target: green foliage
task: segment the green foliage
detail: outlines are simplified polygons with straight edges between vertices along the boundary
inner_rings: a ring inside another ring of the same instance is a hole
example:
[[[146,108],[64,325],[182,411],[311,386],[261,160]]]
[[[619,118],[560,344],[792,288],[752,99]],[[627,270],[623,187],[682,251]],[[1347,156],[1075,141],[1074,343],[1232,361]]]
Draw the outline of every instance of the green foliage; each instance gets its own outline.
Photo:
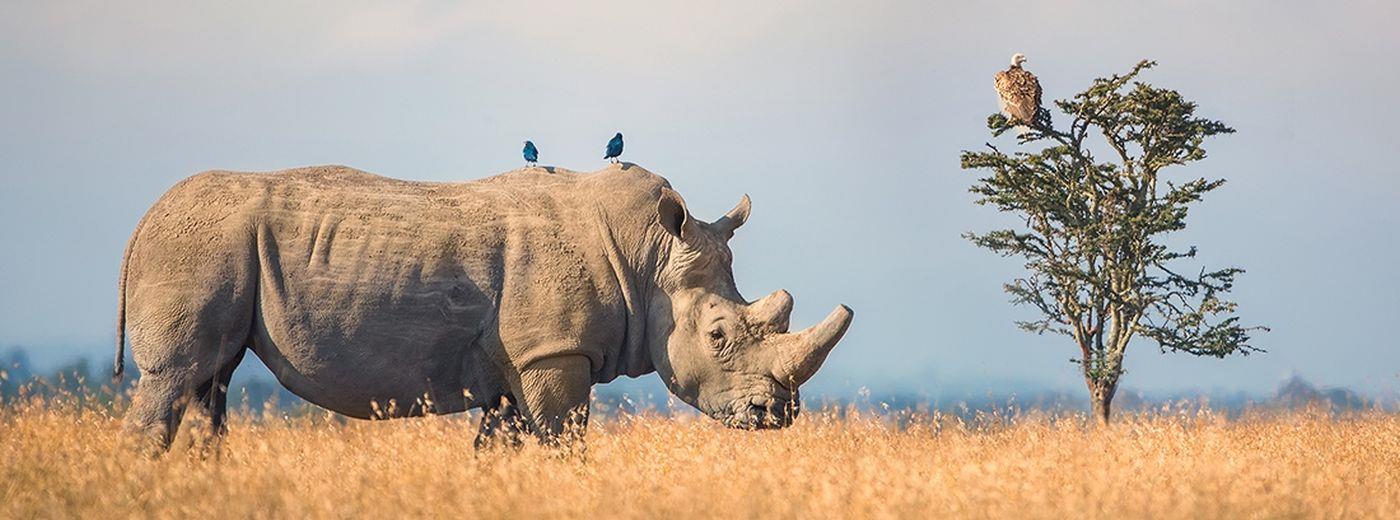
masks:
[[[980,196],[978,202],[1020,216],[1025,227],[965,234],[971,242],[1005,256],[1024,257],[1028,274],[1004,286],[1015,303],[1037,308],[1041,318],[1017,323],[1023,329],[1038,333],[1050,332],[1071,336],[1080,348],[1086,383],[1108,388],[1110,397],[1122,372],[1122,355],[1133,336],[1141,335],[1156,341],[1161,349],[1220,357],[1259,350],[1251,344],[1251,333],[1264,328],[1241,326],[1234,303],[1223,299],[1243,270],[1235,267],[1183,275],[1173,265],[1197,255],[1194,247],[1176,251],[1160,242],[1166,234],[1186,228],[1189,207],[1226,182],[1222,179],[1160,179],[1162,173],[1182,173],[1172,168],[1206,158],[1205,138],[1235,132],[1222,122],[1196,116],[1197,105],[1175,91],[1137,81],[1137,77],[1156,63],[1142,60],[1129,73],[1095,80],[1087,90],[1054,105],[1071,120],[1067,130],[1054,129],[1051,112],[1042,107],[1030,129],[1019,137],[1019,145],[1043,144],[1039,150],[1007,153],[988,143],[986,151],[963,151],[961,167],[986,172],[970,190]],[[995,137],[1016,126],[998,113],[986,122]],[[1098,159],[1085,141],[1104,139],[1110,160]]]

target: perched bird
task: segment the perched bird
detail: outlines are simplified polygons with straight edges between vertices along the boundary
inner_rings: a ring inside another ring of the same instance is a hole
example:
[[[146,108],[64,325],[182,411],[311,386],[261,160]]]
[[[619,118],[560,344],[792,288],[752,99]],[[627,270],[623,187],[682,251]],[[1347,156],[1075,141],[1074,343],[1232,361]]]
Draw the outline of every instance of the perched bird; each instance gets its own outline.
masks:
[[[611,159],[613,163],[618,161],[618,157],[622,154],[624,145],[622,133],[619,132],[608,142],[604,159]]]
[[[1002,113],[1014,122],[1020,123],[1017,127],[1018,133],[1023,136],[1029,132],[1029,125],[1033,125],[1041,104],[1042,90],[1036,76],[1023,68],[1022,64],[1027,60],[1023,54],[1017,53],[1012,56],[1010,68],[995,75],[995,87],[998,93]]]
[[[533,167],[538,160],[538,150],[531,140],[524,141],[523,156],[527,163],[527,167]]]

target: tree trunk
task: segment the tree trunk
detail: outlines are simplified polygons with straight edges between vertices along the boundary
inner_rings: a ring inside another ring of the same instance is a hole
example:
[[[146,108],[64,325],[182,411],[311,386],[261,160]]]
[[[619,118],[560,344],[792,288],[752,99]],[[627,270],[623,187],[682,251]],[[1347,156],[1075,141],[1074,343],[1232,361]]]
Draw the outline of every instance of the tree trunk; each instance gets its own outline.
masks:
[[[1111,413],[1111,404],[1116,392],[1116,382],[1098,381],[1089,381],[1088,384],[1090,392],[1092,411],[1100,426],[1109,424]]]

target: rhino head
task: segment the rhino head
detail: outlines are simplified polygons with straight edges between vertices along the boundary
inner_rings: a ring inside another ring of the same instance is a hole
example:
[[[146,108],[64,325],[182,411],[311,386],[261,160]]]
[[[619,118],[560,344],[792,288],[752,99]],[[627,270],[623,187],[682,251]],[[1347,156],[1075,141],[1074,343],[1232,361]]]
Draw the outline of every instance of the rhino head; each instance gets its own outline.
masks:
[[[853,320],[852,310],[842,304],[820,323],[799,332],[788,331],[794,298],[783,289],[750,303],[737,292],[732,271],[732,255],[727,242],[750,215],[750,201],[746,195],[732,211],[710,224],[692,218],[679,194],[663,186],[657,208],[662,242],[660,268],[650,311],[653,330],[658,331],[650,343],[654,365],[674,395],[730,427],[749,429],[786,427],[798,414],[798,387],[812,377]]]

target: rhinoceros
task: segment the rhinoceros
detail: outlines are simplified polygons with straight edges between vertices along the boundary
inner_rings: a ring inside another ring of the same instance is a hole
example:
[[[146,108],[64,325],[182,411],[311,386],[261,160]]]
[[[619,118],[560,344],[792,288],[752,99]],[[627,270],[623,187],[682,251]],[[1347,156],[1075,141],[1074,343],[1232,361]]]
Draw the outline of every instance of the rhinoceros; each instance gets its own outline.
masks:
[[[308,167],[269,173],[209,171],[184,179],[163,195],[141,219],[127,246],[121,271],[115,375],[122,375],[124,334],[142,375],[123,428],[157,452],[168,448],[189,405],[217,437],[224,433],[227,384],[245,354],[251,350],[289,391],[321,407],[355,418],[391,418],[485,409],[476,443],[529,433],[551,443],[585,427],[592,384],[658,372],[674,396],[731,427],[755,429],[788,426],[798,412],[798,387],[813,375],[850,325],[854,313],[842,304],[820,323],[799,332],[788,331],[793,298],[782,290],[750,303],[736,290],[727,242],[750,215],[747,195],[728,214],[710,223],[695,219],[666,179],[629,162],[590,173],[530,167],[476,181],[443,183],[396,180],[341,166]]]

